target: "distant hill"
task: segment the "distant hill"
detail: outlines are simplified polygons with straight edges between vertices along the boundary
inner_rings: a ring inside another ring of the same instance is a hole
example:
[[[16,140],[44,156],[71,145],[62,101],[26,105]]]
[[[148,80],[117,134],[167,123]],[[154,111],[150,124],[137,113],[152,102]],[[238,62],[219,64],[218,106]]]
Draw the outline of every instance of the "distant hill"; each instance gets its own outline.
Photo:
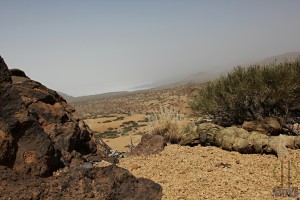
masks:
[[[198,84],[204,83],[212,80],[217,78],[220,75],[216,74],[212,74],[203,72],[199,72],[199,73],[192,75],[177,83],[178,84],[182,85],[191,84],[195,85]]]
[[[300,58],[300,52],[290,52],[280,55],[269,57],[260,61],[253,63],[255,64],[259,64],[263,65],[272,63],[276,61],[278,63],[291,60],[296,60],[294,59]]]
[[[193,86],[201,84],[215,79],[219,77],[219,74],[212,74],[203,72],[199,72],[199,73],[194,74],[187,77],[177,82],[160,86],[161,87],[157,87],[157,89],[164,89],[177,87],[186,86]]]
[[[191,85],[195,85],[203,83],[216,79],[221,75],[225,75],[232,70],[227,70],[217,74],[211,74],[203,72],[198,73],[190,76],[186,78],[181,81],[171,84],[163,86],[161,87],[174,86],[181,86],[190,84]],[[289,52],[287,53],[271,57],[269,57],[257,62],[253,62],[252,64],[258,64],[263,65],[272,63],[276,61],[278,63],[295,59],[300,58],[300,52]]]
[[[188,85],[195,85],[207,82],[216,78],[220,75],[218,74],[212,74],[204,72],[198,72],[200,73],[193,74],[189,76],[180,76],[167,79],[158,81],[150,84],[146,84],[139,86],[133,89],[143,90],[146,89],[164,89],[172,87],[176,87]]]
[[[74,97],[61,92],[58,92],[63,98],[67,100],[67,102],[72,103],[81,102],[97,100],[97,99],[110,98],[125,95],[130,93],[131,92],[124,91],[121,91],[117,92],[112,92],[99,94],[93,95],[84,96]]]
[[[72,96],[71,96],[67,94],[60,92],[56,92],[63,97],[67,102],[72,102],[77,98]]]

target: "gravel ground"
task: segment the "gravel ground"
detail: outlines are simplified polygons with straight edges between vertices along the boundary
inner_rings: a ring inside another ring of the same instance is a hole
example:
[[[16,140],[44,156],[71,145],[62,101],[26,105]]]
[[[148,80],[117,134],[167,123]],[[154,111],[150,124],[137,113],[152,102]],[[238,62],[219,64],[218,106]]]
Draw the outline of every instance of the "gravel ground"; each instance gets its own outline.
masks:
[[[160,184],[163,188],[163,199],[174,199],[178,200],[199,199],[296,199],[292,198],[272,197],[272,188],[280,185],[280,160],[273,155],[259,155],[251,154],[247,155],[234,152],[225,151],[215,147],[184,147],[177,145],[168,145],[162,153],[156,155],[131,157],[121,159],[119,166],[128,169],[134,176],[149,178]],[[300,169],[300,150],[289,150],[290,155],[289,158],[293,161],[291,165],[291,174],[292,186],[300,188],[300,182],[296,168]],[[284,164],[284,170],[285,174],[284,181],[284,186],[287,187],[287,162],[285,159]]]

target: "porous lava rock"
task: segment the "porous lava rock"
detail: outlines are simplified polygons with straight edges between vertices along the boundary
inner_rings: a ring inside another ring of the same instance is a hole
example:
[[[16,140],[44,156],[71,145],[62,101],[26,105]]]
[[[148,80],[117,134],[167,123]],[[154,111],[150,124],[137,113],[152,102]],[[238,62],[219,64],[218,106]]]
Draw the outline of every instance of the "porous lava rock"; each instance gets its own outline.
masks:
[[[30,175],[18,175],[12,170],[3,166],[0,166],[1,175],[0,180],[0,199],[30,199],[34,200],[43,199],[51,199],[55,200],[68,199],[90,199],[123,200],[133,200],[137,199],[150,200],[159,200],[162,196],[162,190],[161,186],[148,179],[142,178],[136,178],[126,170],[115,165],[111,165],[106,167],[88,169],[81,167],[71,168],[66,172],[62,173],[57,176],[53,176],[45,178],[29,176]]]
[[[258,121],[245,121],[242,126],[242,128],[247,130],[248,131],[255,131],[268,135],[278,136],[279,134],[283,133],[283,129],[284,121],[282,118],[276,117],[267,117],[263,119]]]
[[[78,119],[74,110],[58,93],[27,77],[23,71],[17,69],[9,70],[0,56],[0,175],[0,199],[117,199],[161,199],[162,189],[159,185],[150,180],[141,178],[137,179],[126,170],[113,165],[106,167],[94,167],[93,163],[107,158],[110,148],[103,141],[94,138],[92,132],[86,124]]]
[[[153,154],[157,154],[163,151],[163,150],[166,145],[166,143],[164,137],[160,135],[155,135],[146,134],[141,138],[141,142],[134,148],[130,154],[132,156],[149,155]]]
[[[1,93],[0,100],[1,104],[0,109],[0,164],[11,168],[20,173],[24,173],[41,176],[49,176],[54,171],[61,167],[66,163],[71,162],[69,154],[73,151],[79,152],[82,155],[92,154],[97,152],[105,156],[106,152],[109,148],[106,144],[101,141],[97,142],[92,136],[91,132],[84,122],[77,118],[73,108],[59,95],[54,91],[46,87],[39,83],[28,78],[23,71],[16,69],[9,71],[2,57],[0,60],[0,89]]]
[[[196,131],[189,134],[184,135],[180,141],[180,145],[194,146],[198,145],[211,146],[216,146],[229,151],[236,151],[242,153],[248,154],[253,153],[261,153],[274,154],[280,157],[287,157],[287,148],[295,149],[299,149],[300,145],[300,136],[290,136],[281,134],[278,136],[271,136],[267,134],[256,131],[248,131],[242,128],[236,127],[234,126],[225,128],[215,124],[206,122],[199,124]]]

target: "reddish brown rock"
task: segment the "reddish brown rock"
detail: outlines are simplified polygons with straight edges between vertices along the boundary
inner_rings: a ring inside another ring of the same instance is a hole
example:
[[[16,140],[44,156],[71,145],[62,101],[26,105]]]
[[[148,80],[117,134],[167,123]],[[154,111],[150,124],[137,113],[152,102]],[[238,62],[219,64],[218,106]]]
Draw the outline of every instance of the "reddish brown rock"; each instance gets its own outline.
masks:
[[[141,140],[141,141],[133,150],[130,155],[136,156],[139,155],[148,155],[160,153],[164,148],[166,145],[166,143],[163,136],[159,135],[144,135]]]
[[[23,71],[15,69],[9,71],[2,58],[0,60],[0,90],[1,94],[0,99],[0,164],[11,168],[19,173],[23,173],[42,176],[49,176],[56,170],[64,165],[64,161],[71,162],[69,154],[73,151],[75,151],[82,155],[94,154],[98,153],[105,157],[107,155],[106,151],[110,149],[103,141],[97,141],[92,137],[92,133],[88,127],[76,117],[74,109],[60,96],[54,91],[35,81],[29,79]]]
[[[277,135],[282,134],[284,133],[283,126],[284,122],[282,118],[276,117],[267,117],[259,121],[245,121],[242,126],[242,128],[246,129],[248,131],[255,131],[268,135]]]
[[[74,109],[59,95],[54,91],[47,88],[41,84],[28,78],[25,73],[20,70],[9,71],[1,56],[0,59],[0,163],[0,199],[105,199],[109,200],[128,199],[147,199],[151,200],[162,199],[162,188],[151,180],[141,178],[137,179],[126,170],[114,165],[100,168],[94,167],[92,161],[109,160],[108,155],[110,148],[101,140],[96,140],[88,126],[77,118]],[[58,176],[51,176],[58,168],[61,173],[54,173]]]
[[[46,178],[34,177],[26,175],[19,175],[10,169],[0,166],[1,175],[0,180],[0,199],[30,199],[34,200],[41,199],[58,199],[62,200],[75,199],[100,199],[115,200],[128,199],[159,200],[162,196],[162,190],[161,186],[148,179],[140,178],[137,179],[126,170],[114,165],[105,167],[89,169],[83,167],[71,168],[66,172],[59,174],[59,175]]]

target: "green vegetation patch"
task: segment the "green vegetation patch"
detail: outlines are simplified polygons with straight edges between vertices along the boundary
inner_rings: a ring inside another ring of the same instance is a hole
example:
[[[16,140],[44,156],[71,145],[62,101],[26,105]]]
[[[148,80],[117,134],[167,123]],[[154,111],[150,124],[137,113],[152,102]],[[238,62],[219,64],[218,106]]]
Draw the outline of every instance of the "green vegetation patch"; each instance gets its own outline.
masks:
[[[140,120],[137,122],[149,122],[149,118],[145,118],[144,120]]]
[[[297,60],[277,64],[276,62],[268,65],[253,65],[247,68],[237,67],[231,72],[227,76],[223,76],[217,80],[209,83],[205,87],[201,89],[197,96],[191,101],[191,107],[195,113],[199,114],[208,113],[234,123],[241,123],[246,120],[255,120],[270,116],[291,117],[299,115],[300,111],[300,59],[295,59]]]
[[[122,116],[120,116],[115,119],[112,121],[119,121],[124,120],[124,117]]]
[[[119,132],[118,132],[114,130],[110,130],[100,133],[94,133],[94,134],[96,138],[107,139],[111,139],[119,137]]]
[[[113,121],[111,120],[107,120],[103,122],[101,123],[111,123]]]
[[[101,118],[112,118],[117,116],[114,115],[105,115],[101,116]]]

